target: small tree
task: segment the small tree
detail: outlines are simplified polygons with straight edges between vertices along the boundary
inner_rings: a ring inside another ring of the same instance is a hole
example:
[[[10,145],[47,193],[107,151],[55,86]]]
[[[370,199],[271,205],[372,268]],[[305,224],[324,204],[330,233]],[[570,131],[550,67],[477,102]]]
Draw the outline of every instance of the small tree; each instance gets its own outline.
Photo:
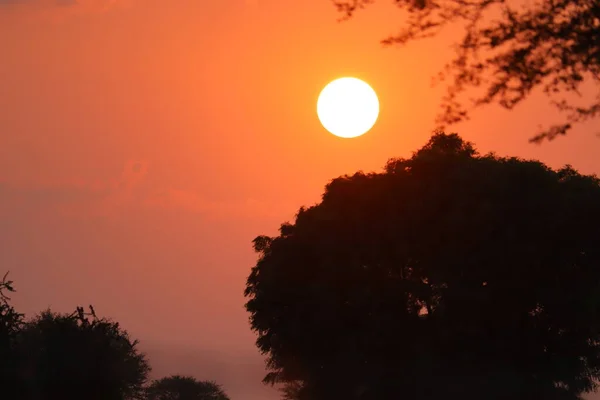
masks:
[[[201,381],[189,376],[173,375],[157,380],[153,381],[151,385],[146,389],[147,400],[229,400],[229,398],[218,384],[212,381]]]
[[[48,310],[26,323],[19,335],[17,350],[20,358],[19,371],[27,385],[26,399],[65,399],[130,400],[143,398],[143,387],[150,369],[145,357],[137,348],[138,342],[131,339],[127,332],[116,323],[96,316],[94,310],[90,305],[90,312],[86,314],[81,306],[72,314],[57,314]]]
[[[383,172],[340,177],[328,184],[319,205],[300,209],[293,223],[283,224],[277,237],[258,236],[253,243],[260,258],[248,277],[245,294],[252,327],[258,334],[257,347],[268,356],[266,382],[289,384],[288,397],[315,400],[343,399],[392,400],[405,397],[415,400],[447,398],[469,400],[579,399],[585,393],[594,391],[600,374],[600,184],[596,177],[582,175],[569,167],[554,171],[540,162],[478,154],[471,144],[457,136],[439,133],[409,159],[391,159]]]
[[[16,362],[17,360],[14,349],[15,341],[18,334],[23,325],[23,315],[17,312],[9,303],[10,299],[7,294],[15,291],[13,287],[13,282],[7,279],[8,271],[0,282],[0,393],[4,393],[8,398],[18,398],[18,391],[21,386],[16,371]]]
[[[407,21],[399,33],[384,39],[383,44],[404,44],[410,41],[435,36],[450,24],[464,30],[463,38],[456,46],[456,57],[447,64],[440,78],[452,80],[442,104],[442,111],[438,119],[441,127],[467,119],[469,114],[460,95],[468,88],[483,87],[484,93],[474,101],[473,106],[478,106],[496,103],[507,109],[511,109],[528,97],[534,90],[540,88],[550,97],[551,103],[566,114],[566,120],[562,123],[548,127],[532,138],[533,142],[553,138],[568,131],[574,123],[600,116],[600,2],[596,0],[546,0],[532,1],[510,0],[396,0],[394,4],[408,15]],[[356,10],[374,2],[376,0],[331,0],[345,17],[351,17]],[[596,98],[590,103],[578,104],[565,98],[564,94],[578,94],[584,83],[595,85]]]
[[[12,342],[22,326],[23,320],[23,314],[17,313],[13,307],[9,304],[10,298],[7,293],[10,292],[15,292],[13,285],[13,281],[7,279],[8,275],[8,271],[0,282],[0,353],[8,350],[11,346]],[[0,361],[4,359],[1,354],[0,356]]]

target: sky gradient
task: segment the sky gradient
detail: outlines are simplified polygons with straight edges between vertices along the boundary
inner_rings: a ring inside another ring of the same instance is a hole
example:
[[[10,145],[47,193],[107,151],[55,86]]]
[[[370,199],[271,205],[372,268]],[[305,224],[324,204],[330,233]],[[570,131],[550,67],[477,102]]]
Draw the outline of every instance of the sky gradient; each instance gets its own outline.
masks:
[[[291,219],[299,207],[317,202],[326,182],[340,174],[380,170],[389,157],[408,156],[429,139],[444,86],[431,87],[431,79],[453,54],[449,46],[456,32],[401,48],[383,48],[378,41],[396,30],[403,16],[384,0],[342,23],[330,1],[232,0],[0,0],[0,272],[10,270],[18,292],[13,297],[17,309],[30,315],[49,306],[56,311],[72,311],[76,305],[93,304],[98,313],[116,319],[137,338],[148,353],[156,377],[176,372],[219,381],[234,400],[277,399],[277,392],[261,385],[263,362],[255,347],[243,301],[244,282],[255,260],[250,241],[259,234],[275,234],[280,223]],[[474,112],[472,120],[451,128],[482,151],[538,159],[556,168],[568,163],[584,173],[600,173],[598,121],[578,126],[567,136],[539,146],[527,143],[541,122],[556,122],[556,113],[538,93],[511,113],[494,106]],[[379,121],[369,133],[357,139],[341,139],[326,132],[316,117],[316,101],[321,88],[335,78],[349,75],[364,79],[377,91],[381,106]]]

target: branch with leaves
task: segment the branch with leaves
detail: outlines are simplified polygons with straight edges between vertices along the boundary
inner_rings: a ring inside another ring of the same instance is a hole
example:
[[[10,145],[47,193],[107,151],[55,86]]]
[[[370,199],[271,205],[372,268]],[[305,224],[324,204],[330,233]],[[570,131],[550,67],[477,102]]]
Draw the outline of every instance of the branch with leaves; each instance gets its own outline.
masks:
[[[563,122],[542,128],[530,141],[539,142],[565,134],[576,124],[598,117],[600,113],[600,89],[592,102],[578,106],[571,100],[573,95],[581,97],[582,86],[588,82],[600,88],[600,2],[596,0],[536,0],[529,2],[510,0],[394,0],[395,5],[409,15],[406,24],[397,35],[392,35],[382,41],[384,45],[404,44],[414,40],[433,37],[450,25],[461,25],[464,30],[463,38],[455,45],[455,56],[440,72],[438,81],[451,80],[441,105],[442,109],[436,121],[439,129],[468,119],[470,109],[494,103],[510,110],[530,96],[534,90],[541,89],[549,98],[550,103],[566,116]],[[375,0],[331,0],[346,20],[360,10]],[[483,94],[471,100],[470,106],[465,106],[463,96],[468,88],[483,88]]]
[[[2,281],[0,281],[0,301],[5,303],[9,301],[10,301],[10,297],[7,296],[6,292],[15,292],[15,291],[12,285],[13,285],[13,281],[7,279],[9,272],[8,270],[3,277]]]

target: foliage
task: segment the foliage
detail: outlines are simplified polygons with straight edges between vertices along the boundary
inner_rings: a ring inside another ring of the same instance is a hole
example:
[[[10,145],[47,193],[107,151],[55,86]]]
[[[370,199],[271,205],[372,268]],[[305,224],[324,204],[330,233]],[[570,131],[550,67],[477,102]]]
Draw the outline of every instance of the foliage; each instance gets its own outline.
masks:
[[[13,281],[7,280],[8,271],[0,282],[0,352],[8,347],[8,341],[12,339],[22,325],[22,321],[23,315],[16,312],[9,302],[10,298],[8,297],[7,292],[15,292],[13,285]],[[0,355],[0,361],[2,358]]]
[[[153,381],[146,391],[146,400],[229,400],[229,398],[220,386],[214,382],[210,381],[199,381],[192,377],[178,375],[174,375]]]
[[[137,350],[137,344],[118,324],[105,319],[96,317],[94,310],[90,305],[90,313],[84,313],[84,309],[80,307],[72,314],[57,314],[48,310],[27,322],[20,332],[16,350],[20,360],[19,372],[23,378],[27,389],[23,398],[35,400],[70,399],[126,400],[143,398],[143,387],[150,369],[144,355]]]
[[[230,400],[222,388],[214,382],[197,380],[191,377],[175,375],[157,380],[146,386],[150,368],[144,354],[137,349],[138,342],[130,338],[128,333],[116,323],[106,319],[97,317],[94,309],[90,304],[88,314],[80,306],[71,314],[61,314],[45,311],[25,323],[22,314],[17,313],[9,303],[8,292],[15,292],[11,281],[7,280],[8,272],[0,283],[0,398],[35,400],[72,399],[103,400]]]
[[[17,394],[18,388],[18,378],[16,374],[16,356],[14,352],[14,344],[17,335],[23,324],[23,315],[17,312],[9,302],[8,292],[14,292],[13,281],[7,280],[8,271],[0,282],[0,387],[3,393],[8,396],[13,396]]]
[[[291,384],[291,397],[316,400],[335,398],[388,400],[407,396],[416,400],[447,398],[476,399],[578,399],[586,392],[594,391],[600,374],[600,246],[600,185],[597,177],[581,175],[568,166],[556,171],[537,161],[478,154],[472,145],[455,134],[438,133],[410,158],[389,160],[384,172],[339,177],[327,185],[320,204],[299,210],[294,223],[283,224],[277,237],[258,236],[253,243],[260,258],[248,277],[245,294],[252,327],[258,334],[257,346],[268,358],[265,382]]]
[[[303,399],[309,400],[305,397],[305,393],[304,385],[302,381],[290,381],[286,382],[284,386],[280,388],[280,391],[284,400],[305,400]]]
[[[474,101],[474,106],[496,103],[510,110],[529,96],[534,89],[542,88],[557,108],[566,113],[566,119],[563,123],[550,126],[531,139],[538,142],[567,132],[573,124],[600,116],[600,92],[596,86],[596,99],[591,103],[580,107],[565,99],[565,94],[578,94],[584,82],[600,84],[600,2],[596,0],[536,0],[529,2],[518,0],[396,0],[394,4],[408,14],[407,23],[399,34],[385,39],[384,44],[404,44],[412,40],[435,36],[449,25],[457,25],[465,31],[462,40],[456,44],[456,57],[445,66],[440,79],[451,77],[453,81],[442,104],[442,111],[438,119],[442,127],[468,118],[468,113],[459,97],[468,87],[484,87],[484,94]],[[338,9],[347,17],[374,0],[332,0]]]

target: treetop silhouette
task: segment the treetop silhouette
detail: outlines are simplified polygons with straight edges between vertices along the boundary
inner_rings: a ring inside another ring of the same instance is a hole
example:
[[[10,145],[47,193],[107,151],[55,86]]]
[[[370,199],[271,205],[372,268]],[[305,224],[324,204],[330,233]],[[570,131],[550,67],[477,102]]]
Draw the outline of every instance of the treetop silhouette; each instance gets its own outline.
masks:
[[[410,158],[390,159],[382,173],[358,173],[330,181],[319,204],[299,210],[293,223],[284,223],[276,237],[258,236],[253,242],[260,259],[249,275],[245,292],[252,328],[258,333],[257,346],[267,357],[268,374],[264,382],[287,384],[287,398],[320,400],[328,398],[393,399],[404,396],[419,400],[446,397],[468,399],[579,399],[582,394],[595,390],[600,368],[600,185],[597,177],[581,175],[568,165],[556,171],[537,161],[479,153],[457,135],[438,133]]]
[[[223,389],[215,381],[200,381],[190,376],[173,375],[152,382],[146,390],[146,400],[229,400]]]

